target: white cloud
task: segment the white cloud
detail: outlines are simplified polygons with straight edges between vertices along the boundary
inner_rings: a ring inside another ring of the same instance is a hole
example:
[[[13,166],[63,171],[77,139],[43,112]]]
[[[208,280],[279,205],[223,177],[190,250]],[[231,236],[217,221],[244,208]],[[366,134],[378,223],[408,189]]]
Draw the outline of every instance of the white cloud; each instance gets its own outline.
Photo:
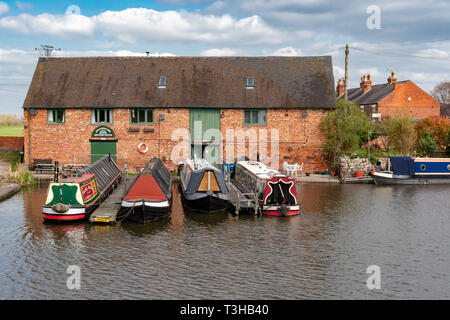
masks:
[[[15,2],[15,3],[17,7],[20,11],[25,11],[32,10],[34,9],[34,5],[30,3],[22,3],[18,1]]]
[[[111,37],[127,43],[134,43],[138,41],[151,41],[168,42],[172,41],[212,43],[238,43],[242,45],[250,45],[268,43],[279,43],[284,38],[283,34],[265,23],[259,16],[255,15],[241,19],[237,19],[227,14],[219,16],[202,14],[194,12],[180,11],[159,11],[142,8],[131,8],[121,11],[107,11],[93,17],[98,29]]]
[[[301,49],[297,49],[292,47],[284,47],[286,48],[281,48],[273,52],[271,55],[276,56],[301,56],[302,54],[302,53]]]
[[[15,16],[0,18],[0,28],[7,29],[18,33],[27,34],[44,34],[54,36],[61,38],[86,37],[91,37],[94,35],[95,25],[91,18],[81,15],[72,14],[58,15],[54,15],[45,13],[35,16],[28,14],[22,14]]]
[[[4,14],[8,12],[9,12],[10,9],[8,4],[4,2],[0,2],[0,15]]]
[[[197,12],[177,11],[159,11],[142,8],[131,8],[121,11],[105,11],[96,16],[89,17],[78,14],[53,15],[45,13],[36,16],[25,14],[0,18],[0,28],[24,34],[46,34],[62,38],[83,37],[93,37],[95,31],[99,31],[111,38],[123,43],[134,44],[140,41],[152,42],[156,41],[164,43],[176,41],[181,42],[220,43],[245,45],[268,44],[275,44],[280,43],[286,38],[286,34],[277,30],[265,23],[261,17],[254,15],[238,19],[228,14],[219,15],[203,14]]]
[[[201,56],[234,56],[238,54],[238,51],[233,49],[227,48],[215,48],[211,49],[205,50],[200,53]]]

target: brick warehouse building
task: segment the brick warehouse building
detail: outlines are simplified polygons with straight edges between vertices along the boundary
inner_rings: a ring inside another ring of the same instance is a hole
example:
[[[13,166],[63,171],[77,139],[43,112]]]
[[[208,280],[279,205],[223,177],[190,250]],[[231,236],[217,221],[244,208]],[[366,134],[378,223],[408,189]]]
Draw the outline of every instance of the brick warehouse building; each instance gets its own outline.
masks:
[[[348,100],[358,104],[368,117],[374,120],[380,120],[384,117],[388,117],[406,115],[416,119],[424,118],[430,116],[440,116],[440,103],[410,80],[401,81],[397,81],[396,73],[393,71],[387,79],[387,83],[372,85],[372,81],[370,75],[362,75],[361,80],[360,87],[348,89]],[[344,94],[344,82],[342,78],[337,81],[336,93],[339,98],[343,98]]]
[[[194,121],[201,122],[203,133],[213,127],[222,133],[222,140],[214,147],[224,159],[234,159],[252,143],[256,143],[259,151],[264,141],[264,129],[267,129],[267,159],[271,156],[272,143],[278,142],[279,162],[272,166],[282,165],[283,161],[304,163],[306,171],[322,170],[327,167],[323,146],[325,136],[320,130],[320,122],[329,110],[334,109],[335,95],[331,56],[317,57],[97,57],[73,58],[40,58],[24,103],[25,162],[30,164],[32,159],[50,158],[65,163],[90,163],[103,154],[112,153],[116,158],[119,165],[127,164],[130,171],[136,170],[153,157],[160,157],[172,170],[177,166],[171,153],[179,142],[172,138],[173,130],[185,129],[193,136]],[[245,147],[234,141],[233,155],[222,141],[229,129],[250,130]],[[278,137],[270,132],[273,128],[278,130]],[[191,156],[195,149],[186,145]],[[209,142],[202,138],[201,145]]]

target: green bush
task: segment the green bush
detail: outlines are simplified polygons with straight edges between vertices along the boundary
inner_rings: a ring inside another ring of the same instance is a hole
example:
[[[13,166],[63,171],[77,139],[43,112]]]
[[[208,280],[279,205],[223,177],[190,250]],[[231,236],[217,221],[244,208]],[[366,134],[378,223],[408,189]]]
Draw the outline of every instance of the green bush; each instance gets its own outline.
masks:
[[[336,110],[327,114],[321,124],[321,128],[326,134],[325,150],[328,155],[328,159],[331,164],[333,169],[335,169],[337,164],[337,158],[342,154],[348,152],[352,152],[359,149],[362,145],[368,141],[369,131],[372,131],[372,126],[370,121],[366,114],[362,111],[358,105],[342,99],[336,99]]]
[[[437,143],[433,140],[432,135],[432,133],[427,130],[426,130],[421,138],[419,139],[417,149],[417,153],[421,156],[425,157],[429,157],[432,155],[433,149],[437,149]]]

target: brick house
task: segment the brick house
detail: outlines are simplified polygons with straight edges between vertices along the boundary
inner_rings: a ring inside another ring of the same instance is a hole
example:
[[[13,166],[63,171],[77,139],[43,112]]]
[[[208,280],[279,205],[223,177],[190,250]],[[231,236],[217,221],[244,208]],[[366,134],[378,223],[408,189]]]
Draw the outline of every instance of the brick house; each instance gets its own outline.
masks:
[[[361,76],[360,87],[348,89],[348,100],[360,105],[361,109],[364,110],[368,117],[373,120],[380,120],[384,117],[389,117],[401,115],[407,115],[416,119],[424,118],[430,116],[440,116],[440,103],[410,80],[401,81],[397,81],[396,73],[392,72],[388,78],[387,83],[372,85],[370,74]],[[336,92],[337,97],[344,98],[344,83],[343,79],[339,79],[337,83]]]
[[[179,144],[177,133],[180,129],[189,132],[189,145],[183,144],[189,157],[196,153],[200,157],[208,144],[213,153],[228,161],[236,159],[240,153],[247,151],[249,158],[273,159],[277,142],[279,155],[277,163],[268,163],[278,167],[284,162],[304,162],[305,170],[322,170],[327,167],[323,147],[324,137],[319,125],[322,119],[335,104],[335,96],[331,57],[95,57],[73,58],[40,58],[24,103],[25,162],[30,163],[32,159],[50,158],[65,163],[90,163],[103,154],[111,153],[115,156],[119,165],[127,164],[130,171],[136,170],[153,157],[159,157],[172,169],[176,168],[175,149]],[[238,130],[238,135],[247,135],[247,143],[243,145],[234,140],[224,141],[229,129]],[[205,137],[209,129],[219,130],[221,137]],[[201,123],[200,137],[194,137],[195,123]],[[252,153],[251,143],[256,144],[257,154]],[[201,144],[199,154],[193,143]],[[272,129],[279,130],[273,134]]]

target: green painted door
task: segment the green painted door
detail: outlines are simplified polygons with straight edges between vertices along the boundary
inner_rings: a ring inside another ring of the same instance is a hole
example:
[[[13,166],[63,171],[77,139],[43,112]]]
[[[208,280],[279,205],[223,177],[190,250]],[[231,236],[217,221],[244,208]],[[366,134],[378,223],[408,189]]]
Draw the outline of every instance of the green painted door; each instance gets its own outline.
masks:
[[[191,150],[191,158],[195,155],[199,158],[204,158],[217,167],[219,167],[220,161],[220,109],[190,109],[190,120]]]
[[[93,163],[102,157],[102,156],[107,155],[108,155],[110,152],[115,162],[116,160],[116,142],[114,141],[91,141],[91,163]]]

